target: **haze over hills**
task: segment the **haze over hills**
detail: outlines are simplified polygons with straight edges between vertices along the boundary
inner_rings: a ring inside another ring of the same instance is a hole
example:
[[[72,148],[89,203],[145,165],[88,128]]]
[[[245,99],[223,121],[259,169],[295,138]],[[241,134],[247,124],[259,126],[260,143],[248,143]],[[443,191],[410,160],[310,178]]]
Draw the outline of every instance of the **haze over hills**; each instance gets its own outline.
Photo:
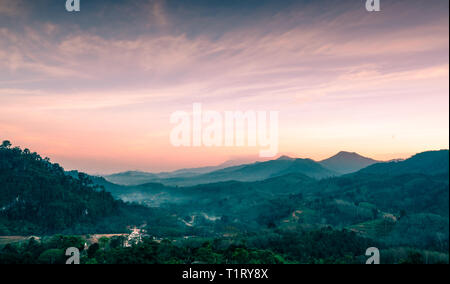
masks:
[[[246,182],[263,180],[292,173],[300,173],[312,178],[319,179],[338,175],[339,174],[326,168],[311,159],[296,159],[283,156],[278,159],[264,162],[256,162],[252,164],[247,164],[223,168],[202,174],[174,174],[168,177],[144,173],[128,172],[105,177],[108,181],[120,183],[124,185],[134,185],[146,183],[161,183],[170,186],[192,186],[200,184],[204,184],[228,181],[241,181]],[[188,169],[183,171],[190,172]]]
[[[133,171],[120,173],[103,177],[109,182],[122,185],[138,185],[152,183],[162,184],[168,186],[191,186],[230,181],[252,182],[259,181],[294,173],[301,174],[316,179],[320,179],[352,173],[362,170],[366,173],[381,173],[385,174],[404,173],[426,173],[428,174],[448,171],[448,150],[432,151],[418,154],[407,160],[396,160],[388,162],[380,162],[370,158],[364,157],[356,153],[342,151],[335,155],[327,159],[317,162],[310,159],[299,159],[286,156],[282,156],[275,160],[230,166],[231,162],[222,164],[218,166],[179,170],[167,173],[152,173]]]
[[[109,181],[117,184],[126,185],[138,185],[146,183],[160,181],[158,182],[163,182],[164,179],[176,179],[187,178],[199,175],[208,173],[226,168],[240,165],[244,164],[248,164],[256,161],[258,159],[250,158],[241,158],[237,159],[229,160],[217,166],[209,166],[205,167],[191,168],[181,169],[170,172],[152,173],[140,171],[129,171],[103,176]]]
[[[139,171],[125,171],[127,172],[123,172],[104,176],[104,178],[110,182],[122,185],[137,185],[147,183],[160,178],[157,174]]]
[[[173,172],[163,173],[151,173],[136,171],[131,171],[104,176],[108,181],[123,185],[136,185],[148,183],[160,183],[172,186],[192,186],[198,184],[203,184],[235,180],[236,181],[256,181],[291,173],[300,173],[313,178],[319,179],[358,171],[363,168],[378,162],[378,161],[358,155],[357,153],[343,152],[339,152],[338,154],[325,160],[318,162],[308,159],[302,159],[292,158],[288,156],[282,156],[275,160],[271,160],[262,162],[246,163],[246,160],[235,160],[227,162],[217,166],[178,170]]]
[[[361,169],[371,165],[380,162],[373,159],[365,157],[353,152],[348,152],[342,151],[337,154],[327,159],[318,162],[325,167],[336,172],[341,174],[345,174],[355,172]]]

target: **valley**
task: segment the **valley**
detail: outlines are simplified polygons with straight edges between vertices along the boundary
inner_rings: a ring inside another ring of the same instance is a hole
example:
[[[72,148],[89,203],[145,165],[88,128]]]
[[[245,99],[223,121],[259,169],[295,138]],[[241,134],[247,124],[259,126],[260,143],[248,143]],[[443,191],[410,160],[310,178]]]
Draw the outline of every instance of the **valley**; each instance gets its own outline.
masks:
[[[287,239],[297,236],[294,244],[299,245],[313,234],[323,234],[327,243],[339,240],[341,234],[357,238],[359,242],[379,247],[392,253],[393,262],[400,261],[395,252],[408,248],[412,251],[448,255],[449,215],[448,150],[424,152],[403,161],[374,163],[351,173],[339,174],[335,163],[333,172],[313,160],[282,157],[276,160],[228,167],[183,177],[185,184],[199,183],[191,186],[170,185],[153,182],[136,185],[119,185],[97,176],[91,176],[75,171],[66,172],[56,165],[35,155],[16,148],[2,148],[1,153],[0,174],[2,194],[0,220],[1,245],[18,245],[30,242],[30,237],[13,237],[20,235],[37,235],[36,239],[43,243],[59,234],[83,237],[89,245],[121,239],[124,248],[143,245],[150,241],[162,245],[165,240],[176,246],[198,248],[214,239],[221,244],[220,249],[246,244],[246,249],[268,249],[275,253],[280,253],[286,261],[310,261],[297,248],[285,249]],[[351,258],[354,263],[364,252],[362,246]],[[130,183],[137,176],[124,173]],[[337,244],[330,244],[335,255],[337,249]],[[341,251],[337,254],[341,257],[350,252]],[[38,190],[44,183],[47,191]],[[208,183],[216,178],[224,181]],[[42,215],[50,210],[52,215]]]

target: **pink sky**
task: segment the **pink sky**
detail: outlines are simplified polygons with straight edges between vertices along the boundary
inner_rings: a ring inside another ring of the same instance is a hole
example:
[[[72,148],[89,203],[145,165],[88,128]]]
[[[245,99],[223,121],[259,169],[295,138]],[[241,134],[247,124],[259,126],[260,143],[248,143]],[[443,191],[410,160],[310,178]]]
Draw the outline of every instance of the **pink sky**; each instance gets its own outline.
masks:
[[[36,18],[35,10],[0,0],[0,139],[8,139],[15,145],[29,148],[69,169],[76,169],[94,173],[107,173],[129,170],[161,171],[218,164],[235,157],[257,155],[259,148],[173,148],[168,136],[173,127],[168,120],[174,111],[191,111],[193,103],[200,102],[205,108],[218,111],[235,110],[275,110],[280,112],[280,153],[320,160],[343,150],[355,152],[377,159],[403,158],[422,151],[449,148],[449,28],[448,3],[433,1],[416,1],[385,5],[381,13],[367,13],[361,3],[341,7],[330,5],[322,11],[313,5],[300,5],[295,9],[278,8],[277,12],[267,16],[270,11],[261,6],[252,17],[220,13],[217,21],[223,20],[222,26],[216,27],[216,20],[193,12],[180,15],[164,1],[147,1],[138,12],[133,9],[117,10],[139,23],[139,29],[133,27],[134,22],[114,23],[118,30],[108,29],[110,18],[100,10],[88,11],[89,23],[81,24],[78,19],[59,11],[57,16]],[[237,22],[233,26],[225,20]]]

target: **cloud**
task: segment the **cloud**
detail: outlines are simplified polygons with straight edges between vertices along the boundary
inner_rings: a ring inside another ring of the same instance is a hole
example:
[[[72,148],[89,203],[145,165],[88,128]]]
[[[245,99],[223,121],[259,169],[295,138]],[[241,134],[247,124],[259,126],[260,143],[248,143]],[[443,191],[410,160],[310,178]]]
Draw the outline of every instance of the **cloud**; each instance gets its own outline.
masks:
[[[305,135],[314,137],[327,131],[339,134],[340,125],[347,125],[344,132],[349,137],[365,129],[362,123],[377,124],[372,127],[380,133],[398,123],[398,128],[411,129],[407,121],[413,111],[424,116],[422,124],[435,123],[442,114],[449,114],[444,104],[448,99],[448,14],[436,12],[435,6],[418,9],[387,5],[383,13],[375,15],[348,6],[325,13],[317,7],[259,14],[249,14],[242,18],[231,17],[236,23],[224,22],[225,16],[221,14],[217,23],[209,14],[200,19],[189,18],[190,11],[179,14],[169,10],[166,1],[149,1],[134,12],[142,18],[132,19],[131,8],[123,10],[123,17],[107,23],[101,13],[83,24],[64,16],[58,21],[30,19],[22,22],[20,27],[0,26],[0,111],[3,115],[0,124],[2,133],[51,147],[43,147],[59,155],[71,147],[71,140],[80,139],[89,150],[87,156],[106,155],[105,150],[99,150],[102,143],[112,143],[108,147],[112,152],[131,143],[130,156],[137,157],[165,147],[169,114],[177,109],[189,110],[193,102],[201,102],[208,108],[218,110],[252,109],[279,110],[285,118],[282,131],[292,133],[292,145],[280,151],[295,152],[294,143]],[[0,14],[4,9],[6,1],[0,0]],[[83,145],[79,145],[76,154],[83,155]],[[44,141],[46,136],[51,137],[52,143]]]
[[[15,1],[7,0],[0,0],[0,15],[13,16],[20,14],[23,8],[23,2],[20,0],[13,0]]]
[[[165,1],[163,0],[150,0],[148,5],[150,5],[146,7],[150,10],[149,24],[151,25],[155,24],[160,27],[164,27],[168,25],[169,23],[168,15],[165,10]]]
[[[229,103],[237,99],[243,103],[265,105],[275,96],[280,103],[304,102],[323,98],[332,88],[335,94],[345,91],[349,93],[368,89],[373,81],[395,80],[400,72],[409,71],[408,75],[425,73],[421,70],[432,70],[443,64],[436,60],[448,47],[448,37],[441,36],[448,31],[448,26],[442,25],[445,19],[439,18],[419,26],[400,26],[389,31],[370,29],[373,33],[367,33],[366,29],[386,20],[369,17],[357,17],[357,25],[347,19],[354,17],[354,11],[327,21],[320,20],[316,25],[294,25],[287,28],[283,16],[266,21],[271,30],[262,29],[253,25],[231,30],[218,37],[205,35],[189,36],[183,33],[143,34],[130,38],[120,34],[110,37],[76,29],[73,33],[64,34],[62,29],[46,22],[40,26],[25,28],[23,33],[14,33],[7,29],[0,29],[0,64],[14,76],[21,74],[24,80],[42,80],[39,91],[46,92],[48,97],[62,97],[49,101],[60,102],[75,96],[84,98],[91,96],[99,103],[83,99],[79,104],[61,103],[61,108],[78,108],[84,104],[87,108],[117,107],[143,103],[149,100],[164,102],[189,102],[199,100],[212,104]],[[161,1],[149,1],[150,8],[164,6]],[[291,13],[291,17],[299,17],[303,12]],[[165,14],[162,8],[157,8],[158,13]],[[415,56],[414,62],[408,59]],[[110,101],[112,95],[115,99]]]
[[[386,19],[361,16],[352,11],[326,21],[322,20],[305,25],[296,25],[286,28],[285,21],[304,15],[303,11],[289,14],[288,20],[282,17],[269,18],[264,22],[271,30],[261,29],[260,25],[251,25],[231,30],[218,37],[212,37],[200,34],[194,37],[178,32],[160,34],[144,33],[129,38],[126,34],[116,34],[112,37],[76,29],[75,32],[57,31],[57,25],[46,23],[32,28],[28,27],[23,34],[12,32],[6,29],[1,30],[0,51],[0,64],[9,71],[19,70],[32,72],[36,75],[72,78],[94,78],[104,85],[103,80],[114,80],[118,77],[123,77],[125,85],[129,77],[133,77],[131,81],[145,85],[145,81],[155,84],[170,84],[202,78],[214,79],[228,77],[232,80],[244,76],[248,78],[252,76],[258,79],[266,75],[277,81],[283,76],[296,76],[298,71],[303,68],[301,75],[319,69],[326,72],[334,68],[347,68],[352,65],[362,65],[360,61],[365,61],[372,56],[379,56],[374,61],[386,62],[397,56],[429,52],[448,47],[448,37],[441,37],[443,33],[448,32],[448,27],[444,25],[445,19],[439,19],[427,25],[418,27],[410,26],[393,27],[390,31],[377,31],[376,26]],[[148,7],[152,18],[161,26],[169,25],[169,18],[164,9],[164,1],[150,1],[143,7]]]

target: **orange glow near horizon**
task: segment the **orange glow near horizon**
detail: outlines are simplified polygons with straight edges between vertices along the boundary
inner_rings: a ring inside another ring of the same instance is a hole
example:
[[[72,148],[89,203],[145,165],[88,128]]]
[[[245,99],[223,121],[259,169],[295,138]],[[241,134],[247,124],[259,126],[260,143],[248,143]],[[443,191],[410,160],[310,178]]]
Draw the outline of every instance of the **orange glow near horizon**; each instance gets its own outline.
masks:
[[[429,6],[386,4],[382,14],[374,15],[363,11],[358,3],[344,11],[335,9],[323,15],[311,6],[282,11],[267,18],[264,10],[250,19],[236,17],[243,23],[214,26],[208,17],[201,20],[212,25],[199,26],[199,20],[174,14],[164,1],[150,1],[144,8],[151,12],[136,16],[126,9],[120,16],[139,21],[139,29],[132,25],[108,28],[109,20],[90,14],[89,23],[83,25],[63,17],[31,19],[32,12],[5,6],[6,1],[0,2],[0,52],[0,139],[9,140],[15,145],[35,151],[68,169],[104,174],[128,170],[166,171],[184,168],[216,165],[232,159],[258,160],[259,147],[203,147],[175,148],[170,144],[169,134],[173,127],[168,119],[174,111],[191,112],[193,103],[201,102],[206,109],[222,112],[230,110],[246,110],[280,111],[279,154],[322,160],[344,150],[379,160],[406,158],[418,152],[449,148],[449,29],[448,4],[431,1]],[[19,28],[7,22],[14,19],[22,24]]]

